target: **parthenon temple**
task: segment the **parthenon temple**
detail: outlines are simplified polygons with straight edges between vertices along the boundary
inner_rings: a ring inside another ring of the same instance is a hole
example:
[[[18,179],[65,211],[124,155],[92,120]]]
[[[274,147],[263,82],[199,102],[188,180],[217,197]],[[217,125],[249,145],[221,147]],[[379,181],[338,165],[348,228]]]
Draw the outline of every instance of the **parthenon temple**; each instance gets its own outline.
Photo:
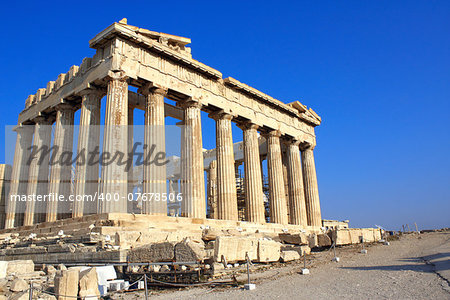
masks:
[[[192,58],[189,38],[160,33],[129,25],[124,19],[106,28],[89,41],[90,47],[96,50],[95,56],[84,59],[79,66],[74,66],[26,99],[24,111],[20,112],[15,130],[17,135],[13,165],[6,177],[10,178],[8,192],[3,196],[4,212],[4,230],[22,228],[44,228],[40,224],[63,224],[66,219],[82,221],[97,216],[133,215],[142,220],[163,220],[164,224],[184,219],[196,224],[239,224],[243,226],[274,226],[280,229],[294,227],[309,230],[320,230],[322,222],[314,157],[316,138],[314,128],[321,124],[321,118],[311,109],[297,101],[287,104],[273,98],[231,77],[223,78],[220,72]],[[135,110],[144,110],[145,144],[154,144],[157,151],[165,152],[166,144],[164,128],[166,116],[178,119],[181,130],[181,157],[170,157],[168,165],[157,167],[150,165],[134,166],[131,171],[125,171],[124,166],[116,164],[78,164],[74,166],[49,163],[49,157],[41,161],[36,157],[30,157],[31,147],[56,146],[63,150],[82,149],[92,150],[102,144],[102,152],[117,153],[130,153]],[[11,195],[83,195],[97,193],[118,195],[118,201],[77,202],[13,201]],[[176,190],[182,197],[178,207],[163,201],[141,203],[138,209],[129,202],[129,196],[138,187],[144,193],[165,193]],[[211,128],[202,128],[202,111],[215,121],[216,148],[204,150],[201,133]],[[232,141],[232,122],[242,130],[243,141]],[[80,110],[78,141],[74,144],[75,113]],[[242,182],[236,179],[236,167],[243,164]],[[267,186],[264,181],[263,159],[267,161]],[[101,100],[106,96],[105,116],[101,116]]]

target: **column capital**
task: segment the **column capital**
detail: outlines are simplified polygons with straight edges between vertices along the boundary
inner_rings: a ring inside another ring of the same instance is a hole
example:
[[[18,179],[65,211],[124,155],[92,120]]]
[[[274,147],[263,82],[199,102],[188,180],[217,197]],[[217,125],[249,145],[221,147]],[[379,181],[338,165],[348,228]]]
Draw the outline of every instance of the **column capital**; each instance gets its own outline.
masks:
[[[263,136],[267,138],[268,137],[278,137],[278,138],[282,136],[282,134],[280,130],[270,130],[270,131],[263,133]]]
[[[24,133],[28,133],[27,132],[28,129],[28,132],[32,132],[33,126],[31,125],[27,125],[19,124],[15,126],[14,126],[12,130],[20,134]]]
[[[294,145],[293,146],[299,147],[302,142],[299,140],[294,138],[290,138],[288,139],[283,139],[283,143],[288,146]]]
[[[109,71],[107,76],[106,79],[107,81],[114,80],[123,81],[127,81],[129,77],[128,77],[124,71]]]
[[[303,142],[301,143],[300,144],[300,149],[301,151],[310,150],[314,150],[314,149],[316,145],[309,142]]]
[[[260,126],[256,124],[251,122],[252,121],[247,121],[243,122],[237,123],[237,127],[243,130],[254,129],[256,129],[257,130]]]
[[[54,121],[49,118],[50,117],[40,115],[40,116],[35,117],[33,120],[36,124],[43,125],[48,125],[52,124],[52,121]]]
[[[218,120],[223,120],[221,119],[227,120],[231,120],[235,117],[233,115],[222,110],[214,112],[213,112],[209,114],[209,117],[217,121]]]
[[[93,95],[94,96],[98,96],[98,98],[101,98],[106,95],[107,91],[106,92],[106,88],[102,87],[89,87],[79,92],[78,95],[84,98],[87,96]]]
[[[156,94],[161,95],[165,97],[168,93],[168,88],[157,85],[156,85],[153,83],[147,83],[138,89],[138,93],[143,94],[141,95],[147,96],[150,94]]]
[[[72,111],[74,110],[74,106],[73,105],[66,102],[62,102],[62,103],[56,105],[55,108],[56,111]]]
[[[203,105],[201,102],[193,100],[192,98],[187,98],[189,99],[178,101],[176,105],[176,106],[180,107],[184,109],[189,108],[196,108],[200,109],[204,106]]]

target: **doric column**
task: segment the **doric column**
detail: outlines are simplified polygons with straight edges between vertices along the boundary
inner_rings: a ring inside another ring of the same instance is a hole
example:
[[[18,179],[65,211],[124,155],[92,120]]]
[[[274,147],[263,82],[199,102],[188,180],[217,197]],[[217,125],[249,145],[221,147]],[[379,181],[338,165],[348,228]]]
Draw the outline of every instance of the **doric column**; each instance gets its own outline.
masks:
[[[307,220],[305,199],[304,195],[303,182],[299,145],[299,141],[294,140],[289,142],[287,150],[287,164],[289,184],[289,207],[290,211],[289,215],[291,224],[307,226]]]
[[[268,150],[267,159],[269,180],[270,214],[270,220],[274,223],[287,224],[288,222],[286,201],[284,181],[281,149],[280,142],[280,132],[275,130],[268,133],[267,140]]]
[[[30,154],[30,150],[33,134],[33,126],[27,125],[23,126],[17,126],[15,130],[17,134],[13,165],[11,177],[10,189],[9,196],[6,200],[6,215],[5,228],[7,229],[22,225],[23,220],[19,220],[19,216],[23,216],[25,209],[25,203],[14,199],[10,196],[17,195],[25,195],[27,190],[28,177],[29,171],[29,164],[27,164]],[[15,218],[17,214],[18,218]]]
[[[303,178],[305,194],[306,210],[308,225],[321,227],[322,225],[321,213],[317,179],[314,158],[313,152],[314,146],[307,144],[303,144],[301,147],[302,164]]]
[[[217,166],[217,162],[218,161],[214,160],[210,162],[209,168],[207,173],[208,175],[208,188],[207,186],[208,194],[209,216],[209,218],[213,219],[217,219]]]
[[[288,161],[287,152],[285,148],[284,150],[284,145],[285,144],[281,143],[282,155],[283,173],[284,187],[285,191],[286,207],[287,212],[288,216],[288,221],[290,221],[290,212],[289,193],[289,177],[287,163],[288,165]]]
[[[177,177],[173,176],[169,181],[168,208],[170,217],[171,216],[179,216],[180,212],[180,204],[177,200],[177,196],[179,193],[179,185],[178,181],[179,181]]]
[[[182,129],[181,156],[181,183],[182,199],[181,210],[182,216],[196,218],[206,218],[205,188],[204,179],[204,175],[201,121],[201,103],[190,100],[178,102],[178,105],[184,108],[184,126]]]
[[[209,115],[216,121],[216,144],[217,168],[218,206],[218,219],[231,220],[238,220],[237,198],[236,191],[235,166],[231,123],[232,115],[226,113],[220,112]]]
[[[129,105],[128,110],[128,152],[132,160],[133,158],[133,154],[131,153],[133,149],[134,143],[134,136],[133,138],[134,130],[134,107]],[[135,185],[134,176],[133,178],[134,172],[134,162],[132,162],[129,167],[127,171],[128,188],[127,190],[128,196],[127,194],[127,212],[129,213],[133,213],[133,201],[129,201],[131,200],[131,195],[129,198],[128,194],[129,195],[133,194],[133,190]]]
[[[108,81],[105,120],[103,148],[103,156],[108,155],[110,159],[102,158],[110,163],[102,165],[102,196],[101,203],[102,213],[125,213],[127,210],[127,194],[128,186],[127,179],[126,164],[119,165],[120,156],[122,156],[122,160],[127,160],[128,148],[128,134],[127,130],[128,120],[128,89],[127,78],[121,73],[114,73]],[[115,160],[111,162],[114,156]]]
[[[46,216],[46,222],[56,221],[58,214],[60,218],[66,218],[71,216],[70,207],[70,202],[64,201],[59,202],[56,198],[62,195],[66,201],[67,200],[71,191],[71,179],[72,155],[68,155],[68,153],[72,154],[73,148],[74,107],[71,104],[63,103],[56,106],[57,113],[56,114],[55,129],[53,145],[52,161],[49,187],[48,191],[49,195],[55,195],[55,198],[49,199],[47,203]]]
[[[35,125],[33,148],[29,162],[29,170],[27,191],[26,195],[33,197],[37,200],[40,196],[42,201],[27,201],[24,219],[24,225],[26,226],[45,221],[46,203],[43,196],[48,194],[49,161],[50,155],[51,133],[52,129],[51,122],[44,117],[39,117],[35,119],[36,124]]]
[[[99,164],[96,162],[99,158],[97,153],[94,160],[90,162],[88,159],[88,155],[95,153],[100,141],[100,113],[101,99],[104,94],[104,90],[88,89],[81,93],[82,99],[80,114],[80,120],[77,150],[77,154],[83,154],[86,159],[84,162],[80,157],[80,163],[76,163],[75,180],[75,192],[76,198],[80,201],[74,201],[73,206],[72,217],[79,217],[85,215],[94,214],[98,212],[98,203],[94,196],[98,193],[99,177]]]
[[[179,189],[178,178],[175,178],[175,177],[169,180],[169,193],[171,193],[175,195],[175,196],[179,193]]]
[[[139,91],[146,96],[145,117],[144,158],[151,157],[152,159],[161,153],[165,155],[166,151],[165,146],[165,125],[164,102],[164,98],[167,93],[167,89],[146,86]],[[145,214],[163,215],[167,216],[167,201],[163,201],[163,194],[167,193],[166,165],[154,162],[151,163],[147,162],[143,166],[144,171],[143,178],[143,194],[151,193],[153,195],[146,198],[148,200],[143,202],[143,210]]]
[[[261,162],[259,152],[259,146],[257,129],[258,125],[247,123],[238,126],[243,130],[244,158],[245,188],[246,221],[261,223],[265,223],[264,203],[262,181],[262,175]]]
[[[12,167],[8,164],[0,164],[0,229],[4,229],[6,217],[6,209],[7,201],[9,194]]]

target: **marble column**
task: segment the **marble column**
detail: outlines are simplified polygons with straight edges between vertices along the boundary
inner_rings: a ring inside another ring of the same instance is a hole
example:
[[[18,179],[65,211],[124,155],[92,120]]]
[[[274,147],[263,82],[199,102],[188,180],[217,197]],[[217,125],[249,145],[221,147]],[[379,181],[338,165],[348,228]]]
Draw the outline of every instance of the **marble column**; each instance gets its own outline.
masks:
[[[210,116],[216,121],[216,144],[217,166],[217,189],[218,193],[217,197],[218,203],[218,219],[229,220],[238,220],[237,195],[236,190],[235,166],[232,133],[232,115],[222,112],[210,114]]]
[[[286,208],[288,216],[288,220],[290,220],[290,212],[289,193],[289,177],[287,163],[288,165],[288,161],[287,152],[285,148],[284,150],[284,143],[281,143],[282,154],[283,172],[284,185],[286,202]]]
[[[184,109],[184,123],[182,135],[181,164],[181,185],[182,199],[181,210],[182,216],[196,218],[206,218],[205,188],[204,175],[202,138],[201,123],[201,103],[192,100],[191,100],[176,103]]]
[[[29,170],[27,192],[28,196],[36,197],[35,200],[41,199],[41,201],[27,201],[24,219],[24,225],[26,226],[45,221],[46,203],[44,196],[48,194],[49,161],[50,155],[51,134],[52,130],[51,121],[42,116],[35,119],[36,125],[35,123],[34,139],[33,143],[34,149],[31,154],[29,161]]]
[[[6,204],[9,194],[10,185],[11,179],[11,173],[12,169],[11,165],[7,164],[0,164],[0,229],[4,229],[6,218]]]
[[[208,189],[207,187],[208,193],[208,194],[209,216],[209,218],[213,219],[217,219],[218,218],[217,213],[217,160],[212,160],[209,166],[208,173]]]
[[[259,152],[259,146],[257,130],[258,126],[250,123],[240,125],[240,127],[243,131],[244,157],[245,198],[246,216],[246,221],[261,223],[265,223],[265,218],[264,203],[262,181],[262,173],[261,162]]]
[[[314,158],[313,152],[314,146],[307,144],[302,144],[301,147],[302,164],[303,178],[305,194],[306,210],[308,225],[312,226],[321,227],[322,225],[321,213],[317,179]]]
[[[70,202],[64,201],[59,202],[58,199],[61,194],[66,200],[69,198],[71,191],[71,180],[73,141],[74,107],[67,103],[63,103],[56,106],[56,116],[54,137],[50,180],[48,191],[49,195],[55,195],[56,198],[48,199],[46,211],[46,222],[50,222],[55,221],[59,218],[67,218],[71,216],[70,207]]]
[[[133,203],[134,197],[132,197],[135,184],[134,177],[133,178],[134,172],[134,158],[132,153],[134,141],[134,107],[129,105],[128,110],[128,150],[129,156],[131,160],[129,168],[127,171],[128,188],[127,191],[127,213],[133,213]]]
[[[158,162],[154,162],[150,163],[159,153],[166,154],[165,143],[165,127],[164,98],[167,93],[167,89],[147,87],[140,89],[140,93],[146,96],[145,115],[144,159],[150,158],[143,166],[144,171],[143,178],[143,192],[147,197],[147,201],[143,201],[143,210],[145,214],[162,215],[167,216],[167,202],[165,195],[167,196],[166,164],[161,163],[165,160],[165,156]]]
[[[267,138],[268,151],[267,157],[269,181],[270,211],[270,219],[272,223],[288,224],[287,208],[283,172],[282,156],[280,142],[280,132],[275,130],[268,133]]]
[[[179,216],[180,214],[180,204],[177,200],[177,196],[179,193],[179,185],[178,181],[179,181],[177,177],[173,176],[169,181],[168,205],[169,215],[172,216]]]
[[[80,114],[80,120],[77,150],[77,155],[82,154],[86,159],[84,161],[80,158],[77,159],[75,175],[75,194],[78,201],[73,201],[73,206],[72,217],[79,217],[86,215],[98,213],[98,201],[93,197],[98,194],[99,178],[99,164],[94,162],[98,160],[98,154],[94,156],[96,159],[89,163],[88,155],[94,153],[100,142],[100,115],[101,99],[104,95],[104,90],[88,89],[81,92],[82,100]]]
[[[303,185],[303,181],[302,170],[299,145],[299,141],[293,140],[288,143],[287,156],[288,162],[287,162],[289,185],[289,207],[290,211],[289,215],[290,219],[290,224],[300,225],[304,227],[308,225],[307,221],[306,208]]]
[[[174,194],[176,199],[176,195],[179,193],[179,189],[178,178],[175,177],[169,180],[169,193]],[[172,195],[171,197],[173,197]]]
[[[128,90],[127,77],[120,73],[114,73],[109,80],[107,90],[105,121],[102,161],[107,163],[102,166],[102,194],[100,199],[101,203],[101,213],[127,213],[127,198],[128,184],[127,179],[126,164],[120,165],[119,160],[124,161],[128,159],[128,133],[127,129],[128,121]],[[111,162],[114,156],[115,160]]]
[[[87,159],[84,161],[79,157],[75,169],[75,194],[78,200],[73,202],[72,217],[80,217],[86,215],[94,214],[98,213],[98,201],[94,201],[94,197],[98,192],[98,181],[99,163],[89,163],[87,158],[90,153],[95,153],[96,149],[100,143],[100,112],[101,100],[105,93],[103,90],[87,89],[81,93],[82,100],[80,114],[80,122],[78,138],[77,155],[82,154]],[[98,154],[94,158],[98,161]]]
[[[9,197],[6,200],[6,213],[5,228],[7,229],[22,225],[23,220],[19,220],[21,215],[22,219],[25,208],[25,202],[15,200],[10,197],[16,195],[25,195],[27,190],[28,177],[29,171],[29,165],[27,164],[30,154],[30,147],[32,143],[33,132],[34,126],[28,125],[22,126],[18,125],[15,129],[17,133],[16,143],[11,178]]]

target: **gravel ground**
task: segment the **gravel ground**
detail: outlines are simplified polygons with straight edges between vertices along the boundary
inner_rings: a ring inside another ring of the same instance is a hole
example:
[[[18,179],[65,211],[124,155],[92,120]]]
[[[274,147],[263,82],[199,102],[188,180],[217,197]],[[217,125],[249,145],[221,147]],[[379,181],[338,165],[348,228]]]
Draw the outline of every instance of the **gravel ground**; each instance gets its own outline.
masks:
[[[314,254],[309,266],[311,275],[299,275],[302,263],[295,263],[276,266],[269,270],[261,271],[251,275],[252,281],[257,285],[256,290],[246,291],[241,288],[195,288],[151,293],[151,299],[275,299],[423,299],[450,299],[449,271],[450,265],[450,232],[436,232],[418,235],[410,234],[402,236],[400,240],[392,241],[390,247],[379,244],[367,247],[368,254],[360,254],[360,247],[337,248],[337,254],[340,258],[340,263],[331,262],[332,252],[327,251]],[[130,294],[118,295],[113,299],[143,299],[143,294]],[[246,278],[241,275],[238,280]]]

